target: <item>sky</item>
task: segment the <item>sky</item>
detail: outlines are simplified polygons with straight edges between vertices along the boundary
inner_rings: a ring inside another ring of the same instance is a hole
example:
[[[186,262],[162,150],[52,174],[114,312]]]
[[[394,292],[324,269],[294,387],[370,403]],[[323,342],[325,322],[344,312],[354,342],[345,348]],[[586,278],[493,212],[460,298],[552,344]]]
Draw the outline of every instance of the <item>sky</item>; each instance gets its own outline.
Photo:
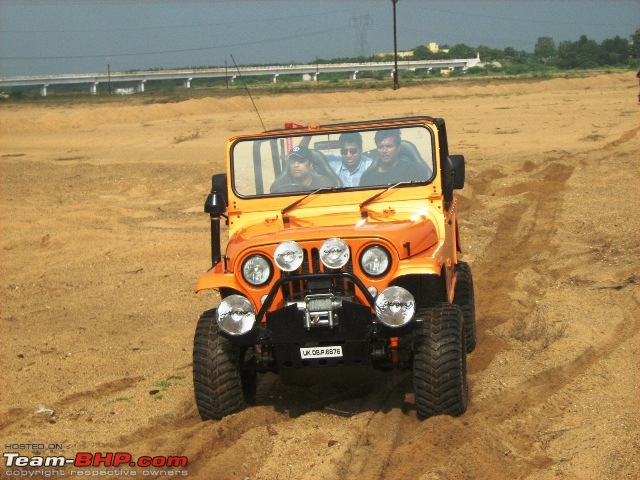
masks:
[[[232,65],[311,63],[318,58],[327,59],[393,51],[393,4],[392,0],[106,0],[0,0],[0,77],[111,72],[133,70],[185,68]],[[597,42],[617,36],[627,39],[640,27],[640,1],[630,0],[396,0],[397,48],[401,51],[432,42],[451,45],[463,43],[473,47],[481,45],[501,49],[508,47],[533,52],[538,37],[550,37],[557,43],[567,40],[577,41],[582,34]]]

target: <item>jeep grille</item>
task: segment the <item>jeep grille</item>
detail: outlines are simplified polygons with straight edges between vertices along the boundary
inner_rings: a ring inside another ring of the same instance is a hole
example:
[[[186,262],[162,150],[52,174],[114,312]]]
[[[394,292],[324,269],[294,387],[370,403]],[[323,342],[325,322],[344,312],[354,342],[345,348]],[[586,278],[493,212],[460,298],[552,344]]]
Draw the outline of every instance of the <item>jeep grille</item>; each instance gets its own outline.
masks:
[[[301,280],[286,282],[282,283],[282,294],[285,299],[291,299],[302,298],[304,294],[321,291],[324,292],[330,291],[344,295],[351,296],[355,295],[355,285],[346,279],[338,277],[329,281],[317,282],[317,283],[312,280]],[[344,272],[353,273],[353,264],[351,255],[348,263],[339,270],[329,269],[321,262],[318,248],[303,249],[303,261],[299,269],[293,272],[283,272],[283,277],[291,275],[320,273],[329,272]]]

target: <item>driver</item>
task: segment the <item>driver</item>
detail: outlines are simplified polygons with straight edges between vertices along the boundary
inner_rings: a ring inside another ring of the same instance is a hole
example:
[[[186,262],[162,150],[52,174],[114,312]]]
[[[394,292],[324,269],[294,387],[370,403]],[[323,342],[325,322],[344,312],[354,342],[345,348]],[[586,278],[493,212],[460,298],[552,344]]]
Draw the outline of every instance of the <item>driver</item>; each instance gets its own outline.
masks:
[[[288,167],[284,174],[274,181],[270,189],[270,193],[276,193],[291,192],[303,190],[314,190],[325,187],[330,187],[334,186],[330,180],[325,177],[320,175],[313,171],[312,162],[313,156],[311,150],[304,146],[296,146],[291,151],[286,160]]]

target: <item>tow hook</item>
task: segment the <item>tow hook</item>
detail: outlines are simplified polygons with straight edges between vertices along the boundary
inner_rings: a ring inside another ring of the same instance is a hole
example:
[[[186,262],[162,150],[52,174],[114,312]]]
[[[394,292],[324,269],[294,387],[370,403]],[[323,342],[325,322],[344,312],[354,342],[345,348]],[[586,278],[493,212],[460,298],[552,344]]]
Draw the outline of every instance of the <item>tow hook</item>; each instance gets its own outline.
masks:
[[[391,337],[390,339],[390,343],[391,357],[393,364],[397,367],[399,362],[398,341],[398,337]]]

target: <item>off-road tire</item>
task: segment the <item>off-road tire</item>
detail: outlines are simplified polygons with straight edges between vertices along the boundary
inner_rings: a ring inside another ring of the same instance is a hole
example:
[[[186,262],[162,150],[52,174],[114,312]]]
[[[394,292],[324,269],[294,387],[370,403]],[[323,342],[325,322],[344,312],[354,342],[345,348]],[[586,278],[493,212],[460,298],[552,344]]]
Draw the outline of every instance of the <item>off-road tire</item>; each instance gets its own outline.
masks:
[[[476,326],[475,305],[473,281],[470,266],[465,262],[460,262],[456,265],[457,279],[454,295],[454,303],[461,308],[464,319],[464,330],[466,346],[466,352],[471,353],[476,347]]]
[[[461,310],[457,305],[444,303],[432,307],[420,309],[417,315],[422,321],[415,331],[413,341],[413,377],[417,417],[422,420],[432,416],[443,414],[458,416],[466,411],[468,399],[466,356],[463,328],[463,316]]]
[[[220,335],[218,326],[215,318],[216,310],[212,309],[204,312],[200,317],[195,331],[193,354],[193,379],[196,404],[200,415],[203,420],[218,419],[246,408],[248,402],[255,398],[256,380],[255,373],[241,372],[241,360],[244,356],[244,350]]]

